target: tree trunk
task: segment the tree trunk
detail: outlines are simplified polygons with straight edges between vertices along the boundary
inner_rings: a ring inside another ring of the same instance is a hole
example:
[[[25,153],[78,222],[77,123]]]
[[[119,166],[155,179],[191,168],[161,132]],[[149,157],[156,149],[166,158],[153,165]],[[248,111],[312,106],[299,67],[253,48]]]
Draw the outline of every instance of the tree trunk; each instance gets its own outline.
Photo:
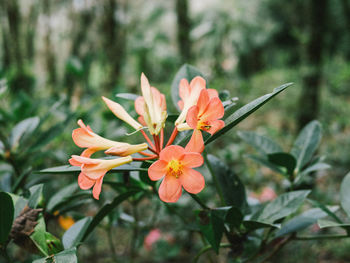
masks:
[[[189,16],[188,0],[176,0],[176,5],[177,25],[177,38],[179,50],[181,57],[183,63],[190,61],[191,57],[191,43],[190,36],[191,24]]]
[[[318,116],[320,105],[320,88],[322,76],[322,69],[324,41],[326,32],[325,28],[327,15],[327,0],[311,0],[311,4],[310,8],[311,12],[310,19],[310,36],[306,48],[307,53],[306,56],[306,61],[309,69],[303,78],[303,87],[299,103],[298,129],[300,129],[312,120],[316,119]]]

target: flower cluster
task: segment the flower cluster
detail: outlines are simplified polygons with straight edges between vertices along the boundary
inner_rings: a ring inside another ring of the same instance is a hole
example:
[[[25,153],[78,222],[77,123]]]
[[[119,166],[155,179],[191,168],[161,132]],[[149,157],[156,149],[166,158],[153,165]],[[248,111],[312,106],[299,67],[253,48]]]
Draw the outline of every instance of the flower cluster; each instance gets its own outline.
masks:
[[[159,198],[165,202],[175,202],[181,197],[183,187],[188,193],[197,194],[205,187],[204,178],[201,173],[193,169],[203,164],[203,158],[201,154],[204,150],[203,131],[213,134],[224,127],[225,123],[221,119],[224,114],[224,108],[216,90],[206,88],[206,83],[204,79],[198,76],[189,83],[186,79],[182,79],[179,85],[179,95],[181,99],[178,103],[181,112],[175,122],[175,127],[166,144],[164,140],[164,130],[167,113],[165,96],[155,88],[150,86],[148,79],[142,73],[141,78],[141,87],[142,95],[135,100],[135,109],[139,116],[137,121],[119,104],[102,96],[102,98],[114,115],[128,124],[138,132],[142,134],[146,142],[138,144],[131,144],[109,140],[94,133],[90,127],[85,125],[82,120],[77,121],[80,127],[73,131],[72,137],[76,145],[85,149],[80,156],[74,155],[69,161],[71,165],[81,167],[81,172],[78,178],[78,183],[81,189],[89,189],[93,187],[93,198],[99,199],[104,176],[111,169],[133,161],[157,160],[148,168],[149,178],[154,181],[162,180],[159,189]],[[192,136],[186,146],[172,145],[179,132],[193,130]],[[120,157],[112,159],[102,159],[90,158],[93,153],[103,150],[105,154]],[[132,157],[136,153],[143,155],[142,158]],[[153,140],[144,132],[145,127]]]

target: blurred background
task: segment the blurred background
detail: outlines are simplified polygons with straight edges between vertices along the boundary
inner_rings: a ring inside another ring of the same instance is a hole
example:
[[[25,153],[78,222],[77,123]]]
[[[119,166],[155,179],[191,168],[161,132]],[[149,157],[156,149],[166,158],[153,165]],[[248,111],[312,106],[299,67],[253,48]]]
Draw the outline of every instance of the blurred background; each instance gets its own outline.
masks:
[[[315,177],[320,198],[329,204],[338,203],[339,183],[350,167],[350,0],[248,0],[193,1],[187,0],[155,1],[93,0],[52,1],[46,0],[0,0],[0,108],[1,154],[0,177],[2,190],[7,190],[14,174],[20,175],[28,170],[34,171],[56,165],[66,164],[70,155],[81,153],[71,140],[71,131],[77,127],[76,120],[81,118],[98,133],[111,139],[131,140],[124,135],[130,130],[123,127],[106,108],[101,99],[101,95],[117,100],[115,93],[127,92],[140,94],[139,86],[140,74],[144,72],[152,84],[166,94],[169,110],[175,113],[175,107],[171,104],[170,85],[178,69],[185,63],[193,64],[207,77],[209,86],[239,99],[237,107],[271,91],[283,83],[291,82],[295,84],[250,117],[208,150],[222,158],[235,169],[252,193],[260,194],[264,186],[269,186],[278,194],[283,187],[283,179],[245,158],[245,154],[253,151],[237,137],[236,130],[250,130],[274,139],[287,151],[301,128],[311,120],[318,119],[323,125],[323,139],[319,152],[333,168]],[[271,262],[350,262],[350,241],[337,241],[309,241],[308,245],[296,242],[282,250]],[[162,226],[166,236],[155,252],[141,247],[143,241],[139,242],[140,251],[135,258],[142,262],[171,262],[177,262],[178,257],[191,258],[193,251],[170,240],[186,238],[171,231],[170,223]],[[90,250],[83,247],[80,252],[83,262],[104,255],[106,262],[112,262],[107,241],[100,242],[90,242]],[[63,185],[74,182],[77,178],[31,174],[27,183],[48,182],[48,192],[57,190]],[[20,145],[12,131],[20,121],[37,115],[35,125],[27,127],[37,132]],[[116,247],[117,253],[127,248],[128,237],[127,233]],[[132,103],[118,99],[134,114]],[[115,235],[123,235],[123,230],[115,226]],[[5,145],[6,137],[11,137],[12,145]],[[101,233],[100,239],[107,239]],[[169,241],[172,249],[169,253]]]

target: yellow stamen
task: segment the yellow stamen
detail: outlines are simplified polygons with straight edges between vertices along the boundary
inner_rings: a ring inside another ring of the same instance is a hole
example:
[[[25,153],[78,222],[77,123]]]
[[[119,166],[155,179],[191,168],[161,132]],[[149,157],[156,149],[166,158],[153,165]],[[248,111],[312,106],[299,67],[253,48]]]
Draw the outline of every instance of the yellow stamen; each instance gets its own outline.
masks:
[[[174,159],[170,161],[167,166],[167,174],[169,174],[175,176],[177,179],[182,173],[182,167],[183,167],[180,161]]]

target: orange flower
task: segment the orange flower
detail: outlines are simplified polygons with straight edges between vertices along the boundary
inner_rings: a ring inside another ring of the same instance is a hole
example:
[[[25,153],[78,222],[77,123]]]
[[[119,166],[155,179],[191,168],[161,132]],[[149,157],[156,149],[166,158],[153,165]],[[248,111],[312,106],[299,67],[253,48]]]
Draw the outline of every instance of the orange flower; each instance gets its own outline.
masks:
[[[203,162],[203,158],[199,153],[187,152],[183,147],[176,145],[170,145],[162,150],[159,156],[159,160],[153,163],[149,168],[148,173],[151,180],[156,181],[164,177],[164,178],[159,188],[159,196],[162,201],[167,202],[176,202],[180,197],[182,193],[182,186],[188,193],[197,194],[204,188],[205,184],[204,178],[201,173],[191,168],[202,166]]]
[[[204,144],[202,135],[200,130],[206,131],[212,135],[225,126],[224,121],[218,119],[222,118],[224,114],[224,109],[223,105],[221,101],[218,97],[210,98],[208,90],[203,89],[201,92],[198,100],[197,105],[192,106],[188,111],[186,118],[186,122],[190,128],[194,129],[193,134],[189,142],[186,147],[186,150],[192,152],[202,152],[204,149]]]
[[[72,157],[69,161],[71,165],[76,166],[81,166],[81,172],[78,178],[78,183],[81,189],[84,190],[91,189],[89,188],[93,187],[93,197],[98,200],[101,190],[103,178],[107,172],[113,168],[120,166],[124,164],[129,163],[133,160],[131,156],[108,160],[98,159],[93,159],[75,155],[72,155]]]
[[[192,106],[196,104],[200,95],[200,92],[204,89],[206,89],[206,81],[202,77],[198,76],[194,78],[193,78],[189,84],[187,80],[188,79],[183,79],[180,81],[179,88],[179,95],[181,99],[181,100],[177,102],[179,107],[182,111],[179,116],[174,125],[178,125],[184,122],[186,118],[186,115],[188,111]],[[210,98],[218,97],[218,92],[214,89],[207,89]]]

